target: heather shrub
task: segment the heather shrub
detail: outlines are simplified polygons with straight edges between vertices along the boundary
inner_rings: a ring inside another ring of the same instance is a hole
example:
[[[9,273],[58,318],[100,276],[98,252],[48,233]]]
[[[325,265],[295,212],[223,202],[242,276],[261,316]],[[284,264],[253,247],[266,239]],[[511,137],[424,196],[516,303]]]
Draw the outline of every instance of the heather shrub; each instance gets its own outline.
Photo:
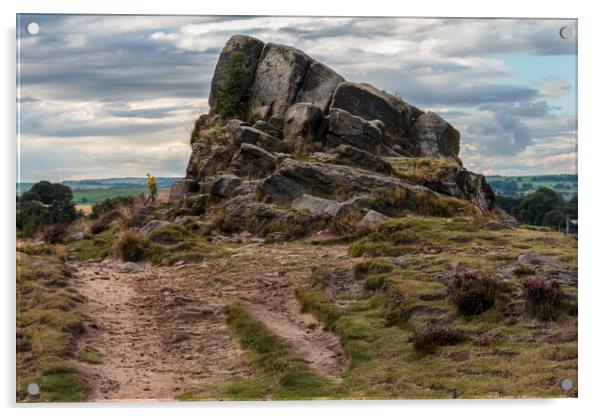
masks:
[[[485,276],[475,272],[458,272],[453,275],[447,285],[448,297],[457,307],[460,312],[465,315],[477,315],[493,307],[495,303],[496,296],[499,286],[497,280],[489,276]]]
[[[463,332],[457,329],[447,327],[440,325],[433,324],[428,326],[427,328],[417,333],[413,337],[413,345],[416,350],[425,353],[432,353],[436,351],[439,346],[454,345],[465,341],[469,338]]]
[[[558,282],[554,280],[533,277],[529,277],[523,281],[522,287],[525,300],[525,309],[527,314],[536,318],[544,320],[549,320],[555,317],[559,309],[561,303],[562,291]]]
[[[102,215],[99,220],[94,223],[90,226],[90,232],[93,234],[98,234],[108,229],[112,223],[114,221],[122,215],[119,211],[112,211]]]
[[[40,236],[41,240],[47,243],[54,244],[58,244],[63,243],[66,237],[67,233],[67,228],[62,224],[54,224],[45,228],[42,232]]]

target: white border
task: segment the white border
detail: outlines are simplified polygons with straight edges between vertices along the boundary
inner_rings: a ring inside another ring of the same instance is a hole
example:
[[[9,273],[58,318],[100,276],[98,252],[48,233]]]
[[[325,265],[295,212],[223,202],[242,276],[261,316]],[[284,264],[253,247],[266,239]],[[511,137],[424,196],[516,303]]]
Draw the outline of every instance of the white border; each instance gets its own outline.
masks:
[[[600,49],[597,41],[602,38],[600,16],[595,9],[595,2],[555,1],[549,0],[537,3],[523,0],[503,0],[495,2],[462,0],[434,1],[414,1],[373,0],[359,4],[339,0],[267,1],[222,1],[148,0],[140,1],[106,0],[99,2],[68,0],[25,0],[10,3],[6,0],[2,3],[3,54],[0,69],[2,73],[2,124],[4,131],[2,155],[4,170],[3,200],[1,204],[3,226],[1,253],[5,272],[2,276],[3,313],[4,323],[2,331],[2,375],[0,393],[9,413],[38,414],[42,411],[52,414],[82,414],[80,406],[43,407],[35,406],[15,406],[14,401],[14,259],[14,202],[16,165],[15,120],[15,13],[22,13],[201,14],[275,15],[400,16],[500,17],[536,17],[579,18],[579,182],[580,194],[579,305],[579,399],[541,400],[408,401],[372,402],[308,402],[184,404],[85,406],[85,414],[119,414],[144,412],[150,415],[163,415],[167,411],[188,414],[193,413],[263,415],[278,414],[297,415],[337,413],[365,416],[367,411],[376,408],[379,414],[441,414],[446,416],[473,414],[501,415],[535,412],[548,415],[589,414],[599,402],[600,370],[600,304],[602,292],[600,270],[597,260],[600,256],[600,235],[601,179],[602,135],[600,124]]]

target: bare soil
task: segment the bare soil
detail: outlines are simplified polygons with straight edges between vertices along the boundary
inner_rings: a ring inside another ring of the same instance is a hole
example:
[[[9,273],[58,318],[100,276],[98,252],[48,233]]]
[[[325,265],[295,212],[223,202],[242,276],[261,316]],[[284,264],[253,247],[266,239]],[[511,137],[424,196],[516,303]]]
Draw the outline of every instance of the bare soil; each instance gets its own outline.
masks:
[[[156,267],[143,263],[141,272],[124,272],[119,261],[81,262],[71,264],[75,269],[76,289],[88,299],[83,310],[87,316],[86,331],[76,347],[77,352],[91,346],[104,355],[102,364],[93,364],[76,361],[75,365],[86,375],[90,385],[89,401],[138,401],[171,400],[187,390],[225,381],[234,376],[249,376],[252,370],[240,360],[241,350],[236,339],[227,326],[223,308],[231,300],[239,299],[252,315],[289,343],[292,349],[307,362],[316,373],[337,381],[346,364],[346,358],[337,336],[325,331],[309,314],[301,314],[294,293],[295,287],[308,281],[312,265],[322,262],[331,266],[350,268],[353,261],[346,254],[346,246],[316,247],[298,242],[267,245],[253,244],[229,246],[231,255],[198,263],[169,267]]]

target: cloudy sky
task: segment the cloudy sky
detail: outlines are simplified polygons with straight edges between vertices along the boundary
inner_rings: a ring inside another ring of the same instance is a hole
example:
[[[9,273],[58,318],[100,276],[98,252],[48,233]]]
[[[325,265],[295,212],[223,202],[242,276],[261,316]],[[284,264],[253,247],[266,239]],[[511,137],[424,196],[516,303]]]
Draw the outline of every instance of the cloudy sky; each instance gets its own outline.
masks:
[[[20,137],[20,177],[22,181],[141,176],[149,171],[159,176],[183,176],[189,154],[188,137],[194,118],[206,111],[210,82],[221,47],[232,34],[249,34],[265,41],[293,45],[333,68],[348,80],[368,82],[423,109],[438,112],[461,132],[461,158],[469,169],[488,174],[514,175],[576,172],[577,131],[576,104],[576,39],[563,40],[558,30],[565,25],[576,30],[576,21],[550,20],[256,17],[113,16],[22,15],[18,24],[20,85],[18,98]],[[24,27],[33,20],[41,26],[37,36],[27,34]]]

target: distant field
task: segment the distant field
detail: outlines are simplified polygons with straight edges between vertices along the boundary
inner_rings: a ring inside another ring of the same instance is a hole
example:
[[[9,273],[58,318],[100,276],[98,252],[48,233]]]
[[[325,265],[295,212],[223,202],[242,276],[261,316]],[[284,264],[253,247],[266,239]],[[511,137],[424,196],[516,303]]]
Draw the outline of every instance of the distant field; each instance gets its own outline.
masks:
[[[89,189],[81,190],[79,189],[73,192],[74,197],[73,202],[79,205],[91,205],[102,201],[108,198],[119,196],[137,196],[148,192],[147,188],[139,187],[141,188],[133,188],[127,189],[117,188],[95,189]],[[158,188],[159,193],[169,191],[169,188]]]
[[[542,187],[550,188],[566,200],[570,199],[578,193],[578,179],[577,175],[561,174],[563,175],[548,175],[526,176],[487,176],[487,181],[492,187],[496,194],[519,197],[534,191]]]

